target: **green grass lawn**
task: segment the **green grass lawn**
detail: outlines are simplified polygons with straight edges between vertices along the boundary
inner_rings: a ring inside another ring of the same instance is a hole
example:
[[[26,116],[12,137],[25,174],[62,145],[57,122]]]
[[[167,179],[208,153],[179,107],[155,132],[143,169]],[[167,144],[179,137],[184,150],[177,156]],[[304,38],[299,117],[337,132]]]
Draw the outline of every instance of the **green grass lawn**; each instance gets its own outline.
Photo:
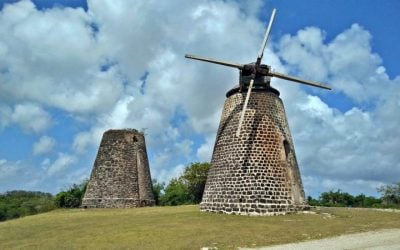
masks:
[[[178,206],[174,207],[154,207],[130,209],[88,209],[56,210],[51,212],[0,223],[0,249],[16,248],[61,249],[77,248],[82,249],[107,249],[112,248],[127,249],[199,249],[206,246],[221,249],[230,249],[240,247],[264,246],[268,245],[301,241],[349,233],[361,232],[385,228],[400,228],[400,213],[375,211],[366,209],[324,208],[316,210],[317,214],[296,214],[283,216],[263,217],[253,217],[206,213],[199,212],[198,206]]]

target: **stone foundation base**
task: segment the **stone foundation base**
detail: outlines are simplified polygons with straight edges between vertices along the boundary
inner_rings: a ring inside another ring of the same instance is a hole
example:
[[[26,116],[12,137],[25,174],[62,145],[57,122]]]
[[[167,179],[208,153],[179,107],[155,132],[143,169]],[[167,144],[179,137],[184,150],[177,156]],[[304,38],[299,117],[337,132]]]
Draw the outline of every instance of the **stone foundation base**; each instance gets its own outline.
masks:
[[[228,204],[224,203],[214,203],[210,204],[204,203],[200,203],[200,211],[205,212],[209,212],[220,213],[241,215],[258,216],[267,216],[282,215],[300,212],[301,211],[309,210],[309,206],[305,204],[294,205],[280,204],[271,204],[257,203],[259,204],[251,203],[232,203]]]
[[[155,201],[153,200],[140,200],[129,198],[83,198],[81,207],[84,208],[133,208],[138,207],[151,206],[155,205]]]

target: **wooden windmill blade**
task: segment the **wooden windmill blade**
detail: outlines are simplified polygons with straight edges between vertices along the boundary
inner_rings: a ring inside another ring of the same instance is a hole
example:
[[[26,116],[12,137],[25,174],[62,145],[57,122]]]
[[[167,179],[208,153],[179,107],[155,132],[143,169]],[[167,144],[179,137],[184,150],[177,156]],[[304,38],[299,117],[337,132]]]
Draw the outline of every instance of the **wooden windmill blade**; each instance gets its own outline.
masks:
[[[260,49],[255,65],[250,82],[248,89],[243,107],[239,121],[239,123],[238,128],[236,132],[236,136],[239,137],[240,135],[241,129],[243,122],[248,103],[250,97],[254,82],[255,76],[256,78],[257,70],[261,63],[266,44],[267,43],[274,18],[275,17],[276,9],[273,9],[269,22],[263,41],[261,45]]]
[[[333,89],[331,87],[325,84],[320,83],[295,77],[287,75],[273,71],[271,71],[267,74],[273,77],[275,77],[286,80],[303,84],[311,86],[325,89],[329,90]]]
[[[230,62],[218,60],[206,57],[197,56],[197,55],[186,54],[185,57],[185,58],[197,60],[207,62],[216,64],[230,67],[237,68],[240,70],[244,68],[244,66],[245,65],[241,64]]]
[[[274,8],[271,15],[267,29],[265,34],[264,37],[260,50],[258,55],[257,60],[258,66],[261,62],[261,58],[262,60],[263,55],[269,36],[272,26],[275,17],[276,11],[276,9]]]

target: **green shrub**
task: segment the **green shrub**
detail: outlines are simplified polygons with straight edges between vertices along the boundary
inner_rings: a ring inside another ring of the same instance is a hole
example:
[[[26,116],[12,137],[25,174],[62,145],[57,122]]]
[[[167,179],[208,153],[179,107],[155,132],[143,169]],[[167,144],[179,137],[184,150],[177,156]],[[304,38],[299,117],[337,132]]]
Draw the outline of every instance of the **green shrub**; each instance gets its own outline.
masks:
[[[68,190],[59,192],[55,197],[54,199],[54,203],[57,207],[62,208],[76,208],[80,206],[84,195],[85,193],[88,182],[86,179],[84,182],[78,185],[77,184],[73,184]]]
[[[179,179],[172,179],[165,189],[165,193],[164,194],[161,198],[160,200],[162,205],[179,205],[186,204],[190,203],[188,191],[187,186]]]
[[[173,178],[164,189],[164,183],[160,184],[155,180],[153,180],[153,191],[156,200],[156,204],[165,205],[197,204],[201,202],[202,197],[206,183],[207,175],[210,165],[209,163],[192,163],[185,167],[183,174],[178,178]],[[157,199],[159,201],[157,204]]]

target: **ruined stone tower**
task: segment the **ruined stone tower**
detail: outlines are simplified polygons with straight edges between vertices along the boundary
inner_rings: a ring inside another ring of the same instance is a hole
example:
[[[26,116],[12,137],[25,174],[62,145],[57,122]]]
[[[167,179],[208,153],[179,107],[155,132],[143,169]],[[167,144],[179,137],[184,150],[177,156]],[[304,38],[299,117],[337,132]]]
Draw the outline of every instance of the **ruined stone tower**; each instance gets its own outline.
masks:
[[[205,189],[200,207],[202,211],[220,212],[247,215],[272,215],[289,213],[303,208],[305,204],[304,192],[297,163],[293,144],[282,101],[279,97],[279,92],[275,89],[271,87],[264,89],[254,89],[250,97],[239,138],[234,135],[238,128],[239,118],[243,105],[245,93],[239,91],[239,87],[229,91],[225,102],[217,135]]]
[[[152,191],[152,185],[145,143],[144,135],[136,130],[132,129],[126,129],[122,130],[109,130],[104,133],[97,155],[91,175],[82,203],[82,207],[89,208],[104,208],[112,207],[116,208],[135,207],[154,205],[155,202]]]

